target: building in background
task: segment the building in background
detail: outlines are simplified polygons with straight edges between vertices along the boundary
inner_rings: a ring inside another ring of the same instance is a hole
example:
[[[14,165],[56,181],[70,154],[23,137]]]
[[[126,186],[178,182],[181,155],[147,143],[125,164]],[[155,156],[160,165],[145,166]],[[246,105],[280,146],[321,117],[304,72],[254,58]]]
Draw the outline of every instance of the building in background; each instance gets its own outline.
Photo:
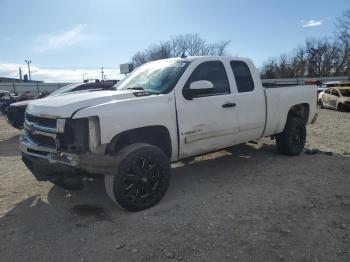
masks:
[[[38,83],[36,82],[40,83],[43,83],[43,81],[29,80],[27,76],[28,75],[24,75],[24,79],[14,78],[4,77],[0,77],[0,83]]]

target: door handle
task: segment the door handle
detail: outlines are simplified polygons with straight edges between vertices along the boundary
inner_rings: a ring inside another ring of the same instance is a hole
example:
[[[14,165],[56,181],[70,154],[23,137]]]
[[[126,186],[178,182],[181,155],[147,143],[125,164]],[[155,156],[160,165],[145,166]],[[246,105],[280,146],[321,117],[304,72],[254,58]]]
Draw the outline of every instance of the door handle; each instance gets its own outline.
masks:
[[[236,105],[236,103],[229,102],[222,105],[223,108],[235,107]]]

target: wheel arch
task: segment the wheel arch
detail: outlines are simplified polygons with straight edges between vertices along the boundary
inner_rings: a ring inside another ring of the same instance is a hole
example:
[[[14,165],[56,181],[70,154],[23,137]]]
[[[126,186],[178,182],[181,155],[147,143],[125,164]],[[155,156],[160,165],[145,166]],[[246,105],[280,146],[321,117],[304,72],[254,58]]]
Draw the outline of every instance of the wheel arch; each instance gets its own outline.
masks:
[[[300,103],[302,104],[297,104],[293,106],[289,109],[287,117],[287,122],[290,117],[298,117],[304,120],[305,124],[307,123],[309,119],[310,109],[310,105],[307,103]]]
[[[296,104],[290,107],[288,111],[285,113],[284,118],[280,120],[276,134],[281,133],[284,129],[286,125],[289,118],[292,117],[298,117],[304,120],[305,125],[307,124],[309,120],[310,110],[310,105],[307,103],[299,103],[301,104]]]
[[[172,156],[172,146],[170,133],[168,129],[164,126],[160,125],[154,125],[150,126],[147,126],[136,128],[121,132],[121,133],[114,136],[111,141],[106,148],[106,154],[114,155],[123,148],[128,145],[135,143],[147,143],[159,147],[170,159]]]

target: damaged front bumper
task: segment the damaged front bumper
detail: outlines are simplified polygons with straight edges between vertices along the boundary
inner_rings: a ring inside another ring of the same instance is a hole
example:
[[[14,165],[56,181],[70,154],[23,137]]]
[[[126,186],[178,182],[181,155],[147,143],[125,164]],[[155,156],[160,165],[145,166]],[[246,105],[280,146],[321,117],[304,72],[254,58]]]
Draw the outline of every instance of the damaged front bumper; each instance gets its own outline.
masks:
[[[22,160],[38,181],[50,181],[55,183],[63,180],[69,184],[71,182],[74,184],[81,184],[81,179],[84,177],[92,177],[94,178],[113,174],[116,169],[118,161],[113,157],[102,154],[85,153],[81,155],[63,152],[58,152],[55,148],[42,147],[29,139],[25,134],[20,136],[20,147],[22,156]],[[71,189],[69,186],[67,189]]]
[[[81,189],[83,186],[82,181],[83,173],[79,171],[78,166],[77,156],[72,154],[55,152],[54,149],[40,147],[24,136],[20,136],[20,147],[22,156],[22,160],[33,175],[38,181],[49,181],[66,189]]]
[[[40,145],[36,144],[32,141],[26,136],[21,134],[20,139],[20,149],[22,153],[22,154],[30,156],[36,158],[45,159],[48,163],[53,164],[59,164],[74,168],[78,167],[78,156],[74,154],[69,153],[59,152],[55,149],[54,148],[42,147]]]
[[[63,119],[38,116],[27,114],[24,125],[24,130],[20,137],[20,146],[23,161],[37,179],[41,181],[50,181],[55,183],[64,180],[69,181],[73,179],[80,180],[84,177],[95,177],[108,174],[112,174],[116,166],[115,158],[105,154],[106,145],[101,145],[99,130],[100,130],[98,118],[92,117],[85,119]]]

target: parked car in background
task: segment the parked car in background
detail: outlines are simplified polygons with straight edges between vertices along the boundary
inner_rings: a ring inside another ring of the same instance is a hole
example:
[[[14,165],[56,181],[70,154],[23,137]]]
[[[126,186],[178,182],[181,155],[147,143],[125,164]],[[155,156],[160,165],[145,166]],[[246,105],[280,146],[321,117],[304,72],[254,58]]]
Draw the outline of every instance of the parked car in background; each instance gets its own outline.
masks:
[[[52,97],[69,93],[88,91],[95,90],[109,90],[119,81],[115,80],[108,80],[106,81],[100,81],[85,83],[76,83],[67,85],[57,90],[48,96]],[[47,94],[41,94],[34,99],[13,103],[6,109],[8,121],[14,128],[20,129],[23,127],[25,110],[28,104],[33,101],[47,96]]]
[[[306,80],[303,82],[307,85],[315,85],[319,86],[323,83],[319,80],[313,79],[309,79],[311,80]]]
[[[321,107],[330,108],[335,109],[339,111],[343,111],[350,110],[350,86],[346,86],[342,87],[333,87],[321,92],[318,97],[318,101]]]
[[[95,90],[97,91],[102,90],[111,90],[113,86],[117,83],[118,83],[118,80],[108,80],[106,81],[99,81],[84,83],[76,83],[67,85],[57,90],[51,94],[50,93],[50,97],[74,92],[88,91]]]
[[[27,100],[23,100],[13,103],[10,104],[7,108],[6,113],[8,121],[12,126],[18,129],[21,129],[23,125],[24,120],[24,116],[25,110],[29,102],[38,99],[48,96],[48,92],[44,92],[37,95],[39,96],[29,98],[27,96]]]
[[[9,94],[9,91],[4,90],[0,90],[0,98],[4,96]]]
[[[19,101],[23,100],[25,99],[20,97],[17,93],[13,93],[7,92],[6,94],[1,97],[0,98],[0,110],[2,114],[6,115],[7,113],[8,108],[10,104]]]
[[[11,93],[9,92],[2,97],[0,97],[0,108],[1,112],[5,115],[7,115],[8,111],[8,107],[9,108],[11,104],[24,101],[31,100],[37,97],[35,94],[28,91],[27,91],[25,92],[24,92],[19,95],[16,93]],[[39,94],[39,97],[43,97],[43,94]]]

